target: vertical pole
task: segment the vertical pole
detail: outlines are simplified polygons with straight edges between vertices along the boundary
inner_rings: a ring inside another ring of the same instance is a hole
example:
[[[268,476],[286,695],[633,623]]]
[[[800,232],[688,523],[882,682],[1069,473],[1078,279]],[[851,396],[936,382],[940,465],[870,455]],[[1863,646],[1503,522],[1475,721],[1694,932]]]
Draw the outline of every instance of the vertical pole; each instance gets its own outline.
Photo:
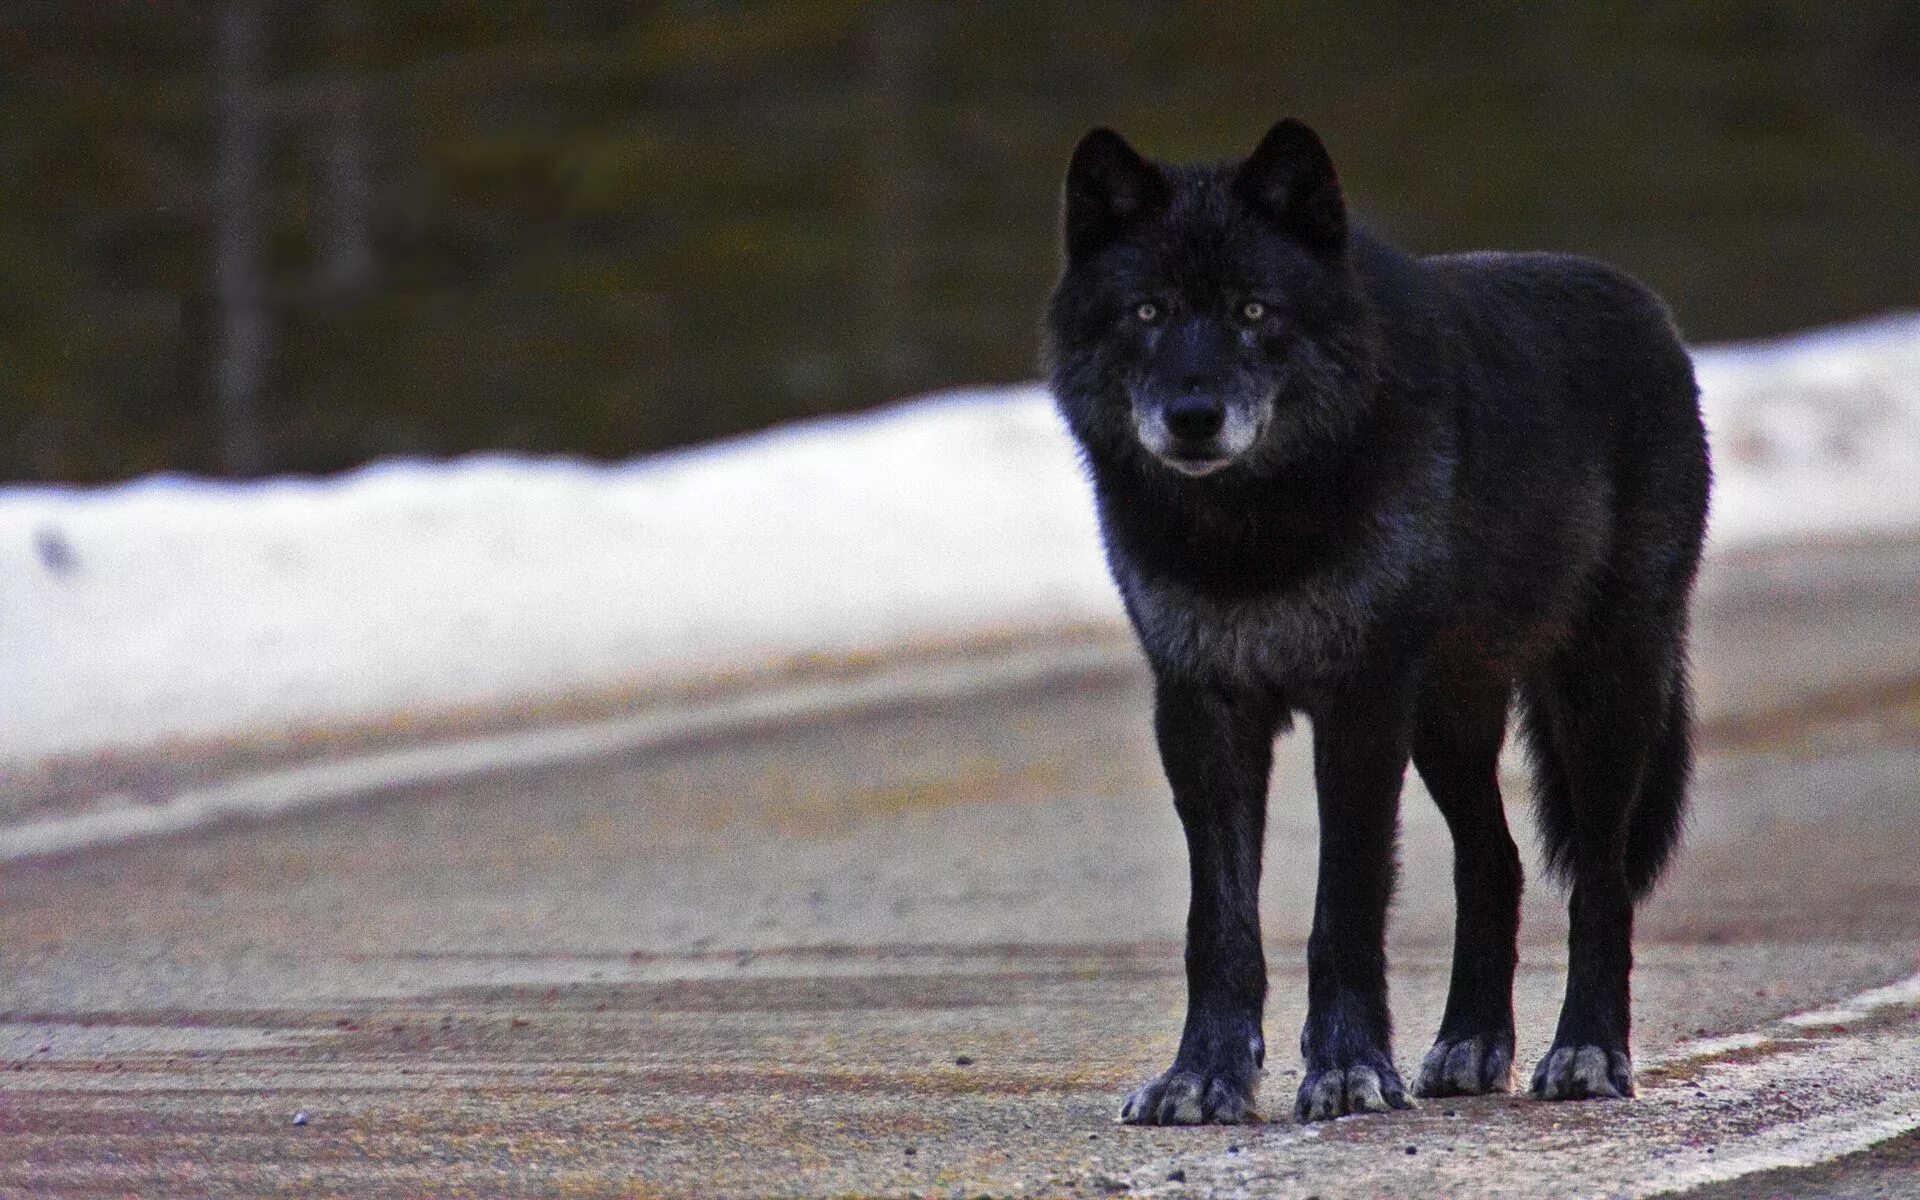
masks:
[[[216,99],[212,231],[212,265],[215,312],[214,398],[224,472],[237,477],[258,475],[267,468],[260,396],[269,332],[263,271],[263,204],[265,132],[259,81],[265,32],[266,0],[227,0],[217,21]]]

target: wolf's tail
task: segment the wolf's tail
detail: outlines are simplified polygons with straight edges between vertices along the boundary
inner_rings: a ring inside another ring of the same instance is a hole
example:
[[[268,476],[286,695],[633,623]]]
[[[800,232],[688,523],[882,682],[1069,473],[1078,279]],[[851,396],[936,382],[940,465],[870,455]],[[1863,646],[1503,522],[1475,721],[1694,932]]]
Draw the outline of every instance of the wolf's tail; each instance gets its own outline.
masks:
[[[1624,864],[1626,883],[1636,903],[1652,889],[1674,854],[1684,828],[1688,788],[1692,767],[1692,695],[1683,667],[1675,667],[1663,720],[1649,745],[1639,793],[1628,813]],[[1570,759],[1553,737],[1547,712],[1531,696],[1523,708],[1525,730],[1535,769],[1535,814],[1549,874],[1563,881],[1571,881],[1578,819],[1572,791],[1573,773],[1586,765]]]
[[[1674,854],[1684,829],[1688,787],[1692,772],[1693,748],[1693,718],[1691,690],[1684,669],[1677,670],[1674,677],[1664,725],[1651,746],[1637,802],[1630,814],[1625,856],[1625,873],[1629,889],[1636,902],[1651,890]]]

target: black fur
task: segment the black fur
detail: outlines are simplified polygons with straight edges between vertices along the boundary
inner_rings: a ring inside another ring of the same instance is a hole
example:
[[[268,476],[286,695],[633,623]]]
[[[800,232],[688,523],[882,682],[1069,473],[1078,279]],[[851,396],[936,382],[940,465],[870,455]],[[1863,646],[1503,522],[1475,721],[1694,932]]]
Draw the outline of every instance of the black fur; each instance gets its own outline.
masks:
[[[1250,1115],[1263,1053],[1265,972],[1256,902],[1272,740],[1300,712],[1311,719],[1322,839],[1297,1116],[1314,1120],[1409,1103],[1392,1059],[1383,949],[1402,777],[1411,760],[1442,810],[1456,843],[1457,926],[1450,993],[1438,1037],[1412,1089],[1428,1096],[1508,1088],[1521,864],[1504,819],[1495,766],[1516,696],[1532,758],[1548,870],[1571,886],[1570,976],[1554,1047],[1533,1077],[1534,1094],[1550,1098],[1631,1094],[1628,981],[1633,907],[1666,865],[1681,829],[1690,759],[1685,620],[1706,517],[1709,467],[1691,363],[1660,300],[1614,268],[1566,255],[1482,253],[1412,259],[1352,227],[1327,151],[1304,124],[1282,121],[1243,164],[1171,167],[1146,162],[1112,131],[1091,132],[1076,150],[1066,186],[1066,267],[1047,314],[1048,374],[1062,413],[1085,453],[1113,574],[1157,680],[1156,733],[1191,855],[1187,1021],[1173,1066],[1129,1096],[1123,1118],[1140,1124],[1232,1120]]]

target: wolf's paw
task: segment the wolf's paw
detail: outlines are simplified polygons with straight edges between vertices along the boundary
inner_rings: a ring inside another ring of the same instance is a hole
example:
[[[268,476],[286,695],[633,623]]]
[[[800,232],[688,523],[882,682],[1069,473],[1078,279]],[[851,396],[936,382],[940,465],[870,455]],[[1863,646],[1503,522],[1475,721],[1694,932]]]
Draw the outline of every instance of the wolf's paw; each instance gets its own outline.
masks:
[[[1259,1120],[1254,1108],[1255,1083],[1251,1078],[1241,1082],[1221,1073],[1175,1068],[1162,1073],[1133,1091],[1123,1105],[1119,1117],[1122,1123],[1137,1125],[1182,1125],[1212,1123],[1233,1124]]]
[[[1534,1098],[1548,1100],[1591,1099],[1618,1099],[1636,1095],[1634,1073],[1630,1057],[1624,1049],[1613,1049],[1591,1044],[1553,1047],[1538,1065],[1532,1079],[1531,1093]]]
[[[1296,1120],[1303,1122],[1329,1120],[1345,1115],[1414,1107],[1398,1074],[1390,1062],[1383,1061],[1308,1072],[1300,1087],[1295,1108]]]
[[[1513,1085],[1513,1033],[1508,1030],[1456,1038],[1440,1036],[1422,1061],[1414,1087],[1414,1095],[1427,1098],[1509,1092]]]

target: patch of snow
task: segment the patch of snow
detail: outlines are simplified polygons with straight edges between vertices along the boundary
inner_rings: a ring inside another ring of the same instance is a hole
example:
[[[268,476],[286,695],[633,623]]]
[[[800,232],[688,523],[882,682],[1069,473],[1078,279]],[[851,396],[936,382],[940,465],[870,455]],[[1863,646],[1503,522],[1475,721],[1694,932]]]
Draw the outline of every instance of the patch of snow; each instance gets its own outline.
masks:
[[[1694,354],[1715,461],[1712,544],[1722,547],[1801,536],[1861,534],[1920,528],[1920,314],[1896,314],[1873,320],[1769,341],[1703,348]]]
[[[496,704],[583,688],[777,662],[799,654],[852,654],[917,641],[1121,619],[1077,458],[1041,387],[958,391],[616,466],[488,454],[448,463],[385,462],[332,479],[226,484],[164,475],[110,487],[0,487],[0,769],[60,755]],[[1713,545],[1720,549],[1776,538],[1920,528],[1920,314],[1768,342],[1703,349],[1697,356],[1717,467]]]

